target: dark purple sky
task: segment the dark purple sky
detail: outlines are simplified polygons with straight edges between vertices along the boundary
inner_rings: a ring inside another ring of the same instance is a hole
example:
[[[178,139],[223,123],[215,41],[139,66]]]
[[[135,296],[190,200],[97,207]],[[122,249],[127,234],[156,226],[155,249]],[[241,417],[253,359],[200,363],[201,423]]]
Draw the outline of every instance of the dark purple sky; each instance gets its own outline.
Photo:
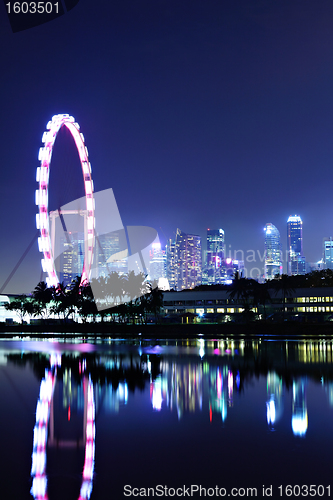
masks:
[[[242,249],[247,257],[249,250],[264,251],[264,225],[270,221],[280,230],[283,250],[286,251],[286,222],[289,215],[297,213],[303,218],[304,253],[309,262],[322,258],[322,237],[333,235],[332,205],[333,155],[333,2],[329,0],[126,0],[117,1],[81,0],[75,8],[58,19],[32,29],[12,34],[3,4],[0,20],[1,71],[0,198],[1,210],[0,287],[28,245],[35,232],[35,173],[42,133],[53,114],[68,113],[76,118],[86,139],[92,165],[95,190],[113,187],[124,225],[146,225],[159,229],[161,238],[172,237],[177,228],[205,237],[207,227],[225,229],[227,251]],[[82,179],[78,167],[60,181],[56,173],[56,155],[63,163],[76,155],[74,147],[63,135],[56,146],[50,188],[54,197],[80,194]],[[7,293],[29,292],[40,279],[40,256],[36,243],[6,289]],[[263,266],[258,257],[256,262],[246,263],[248,269]]]

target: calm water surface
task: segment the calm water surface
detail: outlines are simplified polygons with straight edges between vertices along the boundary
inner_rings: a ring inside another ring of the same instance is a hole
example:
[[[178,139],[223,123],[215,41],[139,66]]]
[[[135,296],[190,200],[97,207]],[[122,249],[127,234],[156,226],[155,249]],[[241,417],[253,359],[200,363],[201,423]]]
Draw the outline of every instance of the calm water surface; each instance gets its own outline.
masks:
[[[246,488],[256,488],[257,497],[263,498],[263,484],[270,498],[293,498],[307,496],[326,498],[333,497],[332,462],[333,438],[333,343],[331,339],[290,341],[286,342],[254,339],[208,341],[201,338],[190,341],[123,341],[115,340],[83,342],[80,338],[74,343],[60,341],[0,340],[1,499],[80,499],[105,500],[148,496],[158,498],[172,497],[217,498],[233,493],[246,498],[252,494]],[[299,491],[297,485],[316,485],[311,494],[305,487]],[[289,484],[295,488],[289,497],[283,489]]]

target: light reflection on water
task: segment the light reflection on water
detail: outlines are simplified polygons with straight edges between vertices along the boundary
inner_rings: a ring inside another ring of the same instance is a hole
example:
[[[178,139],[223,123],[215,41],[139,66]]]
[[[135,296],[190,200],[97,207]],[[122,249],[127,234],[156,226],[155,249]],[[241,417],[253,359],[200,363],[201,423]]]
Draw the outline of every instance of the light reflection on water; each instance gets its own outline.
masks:
[[[0,341],[1,401],[7,401],[0,420],[2,429],[13,429],[21,424],[21,413],[17,413],[12,421],[11,407],[20,407],[18,399],[24,400],[30,409],[31,430],[20,437],[13,438],[12,444],[18,456],[25,456],[16,472],[19,484],[12,484],[6,460],[0,462],[3,488],[8,497],[29,498],[29,490],[34,499],[59,498],[55,478],[66,476],[67,485],[60,498],[98,499],[111,498],[122,498],[125,484],[138,484],[143,487],[153,486],[164,480],[174,485],[199,481],[208,486],[229,485],[283,484],[287,479],[294,484],[304,481],[318,484],[318,480],[329,483],[329,467],[331,448],[333,444],[333,344],[331,340],[302,340],[295,342],[267,342],[263,340],[206,340],[201,338],[193,340],[151,342],[143,340],[122,341],[109,339],[93,345],[78,338],[77,343],[57,341],[13,340]],[[71,460],[60,473],[54,463],[75,455],[79,467],[69,473]],[[22,369],[30,376],[22,383]],[[29,464],[24,452],[29,446],[30,451]],[[29,468],[31,472],[30,486],[26,478]],[[112,475],[109,467],[112,462]]]

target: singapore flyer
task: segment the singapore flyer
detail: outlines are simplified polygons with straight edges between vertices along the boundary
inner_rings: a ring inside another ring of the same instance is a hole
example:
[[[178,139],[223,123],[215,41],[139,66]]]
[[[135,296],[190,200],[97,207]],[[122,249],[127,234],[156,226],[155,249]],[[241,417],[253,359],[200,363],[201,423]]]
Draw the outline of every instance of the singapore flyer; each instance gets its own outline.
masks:
[[[82,169],[86,204],[84,228],[85,236],[85,249],[83,266],[81,278],[81,283],[89,281],[93,257],[95,238],[94,228],[95,224],[94,188],[91,173],[91,167],[88,157],[88,152],[83,135],[80,131],[80,127],[73,117],[67,114],[59,114],[52,117],[46,126],[47,130],[43,133],[42,140],[44,146],[40,148],[38,158],[41,163],[37,168],[36,177],[39,187],[36,191],[35,201],[40,210],[36,215],[36,225],[40,232],[38,240],[39,251],[43,253],[43,257],[41,261],[43,271],[48,274],[46,281],[48,286],[58,286],[59,280],[55,267],[54,252],[50,229],[50,215],[48,211],[48,201],[49,179],[51,159],[55,140],[60,129],[64,126],[69,130],[74,140],[79,156]]]

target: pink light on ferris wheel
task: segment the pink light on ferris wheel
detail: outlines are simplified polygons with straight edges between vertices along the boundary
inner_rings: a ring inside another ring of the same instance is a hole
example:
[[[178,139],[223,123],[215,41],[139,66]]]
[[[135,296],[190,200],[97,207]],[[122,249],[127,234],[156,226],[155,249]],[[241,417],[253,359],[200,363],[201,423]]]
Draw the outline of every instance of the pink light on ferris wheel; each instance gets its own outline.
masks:
[[[46,279],[48,286],[57,286],[59,282],[55,267],[54,256],[52,249],[48,208],[48,195],[49,173],[53,149],[56,137],[61,127],[66,126],[73,138],[78,152],[81,164],[85,191],[86,207],[85,230],[85,248],[86,248],[81,279],[81,283],[89,280],[93,258],[95,238],[94,229],[95,225],[94,208],[94,200],[93,196],[94,188],[91,173],[91,166],[88,159],[88,151],[85,145],[84,137],[80,130],[80,126],[75,121],[75,119],[67,114],[54,115],[48,123],[42,139],[44,146],[40,148],[38,158],[41,163],[37,168],[36,177],[39,187],[36,191],[35,201],[40,210],[36,216],[36,225],[40,232],[40,236],[38,240],[39,251],[43,253],[44,257],[41,262],[43,271],[48,273],[48,278]]]

